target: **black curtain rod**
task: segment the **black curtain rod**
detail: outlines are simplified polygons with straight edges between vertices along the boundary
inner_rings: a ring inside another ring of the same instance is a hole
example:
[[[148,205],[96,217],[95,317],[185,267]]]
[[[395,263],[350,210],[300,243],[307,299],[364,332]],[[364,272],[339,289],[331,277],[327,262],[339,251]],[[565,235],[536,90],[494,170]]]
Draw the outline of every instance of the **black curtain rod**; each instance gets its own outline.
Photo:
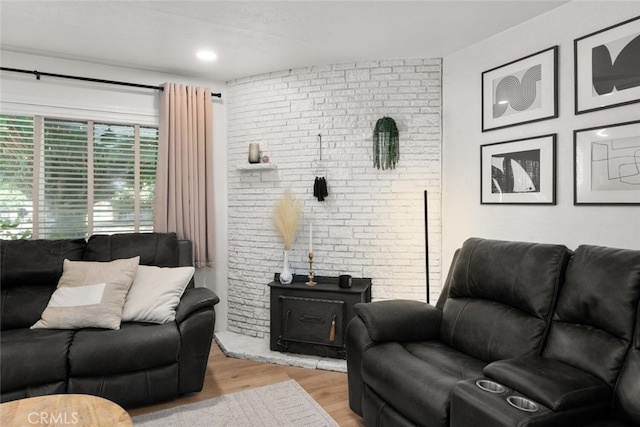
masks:
[[[109,80],[98,79],[83,77],[52,73],[42,72],[35,70],[29,70],[4,67],[0,67],[1,71],[15,72],[35,75],[37,80],[40,80],[41,76],[60,78],[70,79],[91,82],[117,85],[163,91],[165,89],[161,86],[156,86],[125,82]],[[221,98],[221,93],[211,93],[211,96]]]

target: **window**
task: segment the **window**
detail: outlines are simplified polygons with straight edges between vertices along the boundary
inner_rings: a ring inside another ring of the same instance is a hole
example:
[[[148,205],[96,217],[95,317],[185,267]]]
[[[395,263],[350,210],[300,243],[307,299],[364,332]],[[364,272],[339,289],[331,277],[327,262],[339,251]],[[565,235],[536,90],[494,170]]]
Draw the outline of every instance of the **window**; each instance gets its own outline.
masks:
[[[0,115],[0,238],[11,239],[32,237],[49,239],[83,237],[96,233],[110,234],[118,232],[153,231],[153,203],[158,135],[157,128],[140,126],[54,119],[37,116],[33,117]]]

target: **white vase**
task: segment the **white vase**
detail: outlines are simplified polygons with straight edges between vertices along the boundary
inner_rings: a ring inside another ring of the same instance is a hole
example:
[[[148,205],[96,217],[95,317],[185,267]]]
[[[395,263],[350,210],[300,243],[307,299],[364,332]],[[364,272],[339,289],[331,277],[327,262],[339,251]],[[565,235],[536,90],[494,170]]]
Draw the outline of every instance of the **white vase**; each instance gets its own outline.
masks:
[[[282,284],[289,284],[291,283],[293,279],[293,275],[290,270],[289,267],[289,262],[288,255],[289,253],[286,249],[284,252],[284,264],[282,272],[280,274],[279,279]]]

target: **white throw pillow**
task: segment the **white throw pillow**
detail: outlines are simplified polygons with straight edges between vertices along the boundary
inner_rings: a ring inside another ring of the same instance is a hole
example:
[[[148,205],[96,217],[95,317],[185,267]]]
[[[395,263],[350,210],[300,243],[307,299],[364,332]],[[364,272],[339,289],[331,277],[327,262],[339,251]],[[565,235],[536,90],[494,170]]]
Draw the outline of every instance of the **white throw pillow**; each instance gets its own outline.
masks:
[[[70,329],[77,329],[91,327],[96,328],[119,329],[124,302],[138,267],[139,257],[127,259],[122,259],[109,262],[92,262],[63,260],[63,273],[53,294],[39,321],[34,324],[31,328]]]
[[[175,320],[176,310],[182,296],[195,271],[194,267],[180,267],[170,268],[140,265],[126,299],[122,314],[122,322],[133,321],[155,323],[165,323]]]

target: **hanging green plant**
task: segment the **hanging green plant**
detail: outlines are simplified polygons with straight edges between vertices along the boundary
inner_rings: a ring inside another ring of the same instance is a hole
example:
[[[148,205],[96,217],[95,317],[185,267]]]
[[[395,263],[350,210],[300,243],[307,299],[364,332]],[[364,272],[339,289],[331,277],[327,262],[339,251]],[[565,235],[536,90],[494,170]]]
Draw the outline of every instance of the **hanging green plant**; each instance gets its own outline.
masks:
[[[389,117],[383,117],[377,121],[374,129],[373,138],[374,166],[380,169],[394,169],[399,159],[399,133],[395,121]]]

